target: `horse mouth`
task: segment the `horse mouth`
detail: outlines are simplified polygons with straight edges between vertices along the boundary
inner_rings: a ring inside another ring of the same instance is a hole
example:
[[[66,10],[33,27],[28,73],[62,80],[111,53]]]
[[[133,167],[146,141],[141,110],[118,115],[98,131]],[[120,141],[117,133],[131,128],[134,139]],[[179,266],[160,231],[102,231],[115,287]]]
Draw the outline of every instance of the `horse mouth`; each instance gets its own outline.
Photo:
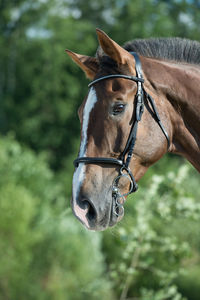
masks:
[[[110,227],[112,227],[122,219],[124,215],[124,211],[123,202],[121,205],[117,200],[117,198],[112,195],[112,197],[108,199],[107,200],[104,206],[101,211],[100,206],[94,205],[94,201],[89,201],[88,202],[86,197],[85,196],[84,200],[82,196],[81,201],[78,202],[73,199],[73,196],[71,199],[71,205],[73,213],[78,220],[83,224],[86,229],[96,231],[103,231]]]
[[[101,220],[92,221],[92,220],[88,222],[88,225],[84,224],[85,226],[88,230],[99,231],[103,231],[109,228],[114,226],[123,218],[124,214],[124,209],[122,206],[120,207],[117,206],[115,201],[113,198],[109,208],[106,209],[104,215]]]

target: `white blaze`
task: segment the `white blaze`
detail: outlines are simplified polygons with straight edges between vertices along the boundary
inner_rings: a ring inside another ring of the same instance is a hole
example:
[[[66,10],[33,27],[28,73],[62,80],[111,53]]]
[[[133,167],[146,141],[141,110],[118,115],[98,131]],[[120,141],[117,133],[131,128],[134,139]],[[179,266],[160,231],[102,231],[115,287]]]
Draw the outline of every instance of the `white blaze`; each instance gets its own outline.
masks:
[[[90,117],[90,113],[92,110],[96,102],[97,102],[97,98],[96,93],[94,88],[92,87],[89,92],[88,96],[83,112],[82,134],[82,136],[80,148],[79,157],[83,157],[86,156],[87,136],[88,126]],[[84,213],[84,209],[80,208],[77,204],[77,198],[84,178],[85,172],[85,164],[83,163],[79,163],[79,165],[74,173],[73,180],[73,193],[74,209],[76,213],[81,219],[83,221],[88,224],[87,220]]]

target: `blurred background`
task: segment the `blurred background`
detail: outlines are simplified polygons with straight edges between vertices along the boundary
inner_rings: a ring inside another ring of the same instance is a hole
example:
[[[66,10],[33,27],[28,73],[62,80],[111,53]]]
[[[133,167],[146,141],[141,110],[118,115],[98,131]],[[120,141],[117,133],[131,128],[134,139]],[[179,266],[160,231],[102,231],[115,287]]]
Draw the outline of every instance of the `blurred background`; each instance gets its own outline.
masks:
[[[86,299],[97,300],[101,299],[116,300],[151,300],[180,299],[200,300],[200,202],[199,173],[181,157],[169,155],[165,157],[149,170],[140,183],[139,191],[128,199],[125,205],[125,217],[120,224],[104,232],[88,232],[73,216],[70,208],[71,184],[73,169],[72,162],[78,152],[80,127],[77,115],[77,109],[87,92],[87,81],[84,75],[63,51],[67,48],[79,53],[93,56],[98,46],[95,30],[96,26],[103,30],[121,45],[129,40],[137,38],[178,36],[200,41],[200,0],[194,0],[73,0],[0,0],[0,299],[5,300],[79,300]]]

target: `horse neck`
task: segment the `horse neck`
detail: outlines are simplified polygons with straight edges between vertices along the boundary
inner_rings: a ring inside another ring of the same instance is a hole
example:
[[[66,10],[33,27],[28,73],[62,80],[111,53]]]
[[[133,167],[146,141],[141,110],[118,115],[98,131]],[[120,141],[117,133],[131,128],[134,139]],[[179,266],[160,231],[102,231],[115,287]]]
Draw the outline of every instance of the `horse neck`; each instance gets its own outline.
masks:
[[[158,103],[160,109],[166,111],[166,115],[168,115],[168,122],[171,122],[172,133],[172,144],[170,148],[170,152],[178,153],[185,157],[193,164],[196,169],[200,172],[200,67],[193,65],[160,61],[151,59],[143,59],[145,74],[150,85],[150,89],[153,89],[155,93],[160,95],[166,99],[166,101],[160,101],[163,103]]]

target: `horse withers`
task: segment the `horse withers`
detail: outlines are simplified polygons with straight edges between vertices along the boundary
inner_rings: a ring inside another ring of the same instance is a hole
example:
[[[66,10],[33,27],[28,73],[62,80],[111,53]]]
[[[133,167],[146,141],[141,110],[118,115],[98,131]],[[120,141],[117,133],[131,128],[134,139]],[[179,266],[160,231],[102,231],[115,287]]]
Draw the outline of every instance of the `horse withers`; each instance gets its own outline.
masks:
[[[69,55],[81,68],[92,81],[89,85],[89,90],[87,96],[79,109],[79,116],[81,123],[81,140],[78,158],[74,162],[76,168],[73,177],[72,202],[72,208],[75,215],[89,230],[103,230],[115,224],[123,217],[124,211],[123,205],[126,198],[130,193],[137,191],[137,183],[151,165],[160,159],[167,152],[179,153],[192,163],[200,173],[200,46],[199,42],[176,38],[164,38],[129,41],[124,47],[120,46],[102,31],[97,28],[97,33],[100,46],[95,57],[90,57],[65,50]]]

